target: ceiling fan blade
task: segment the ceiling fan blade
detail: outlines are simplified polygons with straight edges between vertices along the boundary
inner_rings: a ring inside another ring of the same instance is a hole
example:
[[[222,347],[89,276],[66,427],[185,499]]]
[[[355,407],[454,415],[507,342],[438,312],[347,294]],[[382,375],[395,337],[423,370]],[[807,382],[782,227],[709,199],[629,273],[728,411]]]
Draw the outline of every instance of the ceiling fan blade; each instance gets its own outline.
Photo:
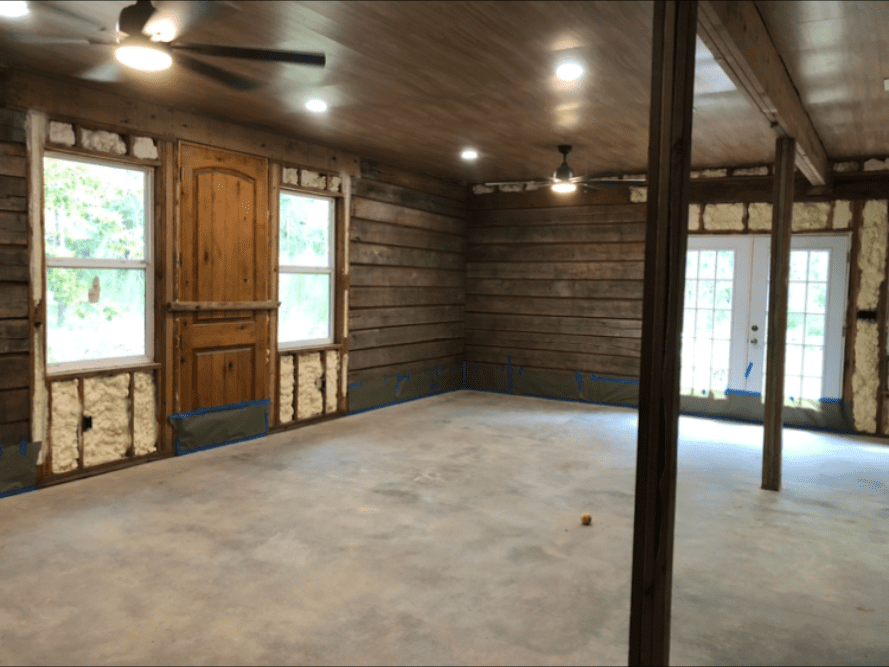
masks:
[[[241,76],[206,63],[182,53],[175,53],[175,59],[178,64],[184,67],[214,80],[234,89],[246,91],[253,90],[259,87],[260,83],[256,80]]]
[[[53,4],[46,2],[33,2],[29,4],[33,11],[50,19],[60,20],[69,24],[72,22],[80,23],[80,28],[89,28],[93,30],[105,31],[108,27],[68,9],[63,6],[69,4],[60,2]]]
[[[143,27],[143,34],[156,41],[171,42],[187,32],[213,19],[219,14],[224,4],[214,0],[174,0],[160,3],[155,12]]]
[[[89,38],[67,37],[40,35],[28,35],[22,34],[13,36],[16,42],[28,44],[68,44],[112,46],[116,43],[109,41],[102,41]]]
[[[112,59],[102,64],[92,68],[80,74],[79,77],[87,80],[114,83],[122,81],[126,78],[122,68],[115,60]]]
[[[183,44],[171,44],[170,47],[179,51],[185,50],[193,53],[210,56],[229,57],[244,59],[289,63],[319,66],[324,66],[326,61],[324,53],[312,53],[227,46],[196,44]]]

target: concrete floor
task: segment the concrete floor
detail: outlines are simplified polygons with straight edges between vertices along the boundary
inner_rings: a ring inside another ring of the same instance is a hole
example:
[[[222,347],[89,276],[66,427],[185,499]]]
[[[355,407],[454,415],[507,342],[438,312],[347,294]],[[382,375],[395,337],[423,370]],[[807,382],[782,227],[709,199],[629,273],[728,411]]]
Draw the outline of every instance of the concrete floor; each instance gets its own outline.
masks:
[[[635,456],[636,412],[631,410],[463,391],[0,500],[0,664],[626,664]],[[875,440],[785,430],[784,490],[779,494],[759,490],[761,427],[682,417],[673,604],[672,660],[673,664],[889,664],[889,448]],[[579,525],[584,511],[594,514],[592,528]]]

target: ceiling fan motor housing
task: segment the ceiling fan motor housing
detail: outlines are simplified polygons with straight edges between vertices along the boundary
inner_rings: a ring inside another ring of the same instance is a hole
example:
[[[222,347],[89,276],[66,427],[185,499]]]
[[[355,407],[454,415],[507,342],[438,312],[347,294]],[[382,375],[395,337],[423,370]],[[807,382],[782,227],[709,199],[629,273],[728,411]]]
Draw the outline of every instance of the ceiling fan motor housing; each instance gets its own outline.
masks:
[[[118,22],[118,30],[131,36],[140,35],[148,21],[154,13],[155,9],[150,0],[138,0],[136,4],[125,7],[120,14]]]
[[[558,148],[559,152],[563,155],[563,162],[553,174],[553,179],[556,181],[569,181],[575,177],[575,173],[567,163],[567,154],[571,152],[573,146],[569,145],[559,145]]]

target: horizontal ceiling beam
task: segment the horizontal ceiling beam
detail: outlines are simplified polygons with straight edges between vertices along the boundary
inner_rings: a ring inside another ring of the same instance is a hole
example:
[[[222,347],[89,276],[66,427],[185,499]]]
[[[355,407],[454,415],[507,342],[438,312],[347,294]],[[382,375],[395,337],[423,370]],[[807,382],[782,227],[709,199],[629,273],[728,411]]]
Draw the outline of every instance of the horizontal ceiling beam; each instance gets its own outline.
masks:
[[[793,137],[796,141],[795,165],[813,185],[826,185],[830,174],[827,154],[757,8],[752,0],[705,0],[700,3],[698,18],[698,33],[717,61],[735,84],[765,116],[780,137]]]

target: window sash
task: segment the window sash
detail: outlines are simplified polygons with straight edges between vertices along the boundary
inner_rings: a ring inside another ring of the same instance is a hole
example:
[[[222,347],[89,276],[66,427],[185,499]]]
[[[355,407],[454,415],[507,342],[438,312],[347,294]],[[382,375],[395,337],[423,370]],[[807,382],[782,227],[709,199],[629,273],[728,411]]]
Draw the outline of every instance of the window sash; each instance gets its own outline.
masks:
[[[327,259],[327,266],[305,266],[281,264],[281,254],[276,258],[279,263],[278,271],[279,279],[279,298],[280,296],[280,276],[285,273],[292,275],[329,275],[328,314],[328,337],[317,339],[295,339],[289,340],[281,337],[280,323],[277,328],[278,344],[278,350],[290,350],[305,349],[333,343],[335,336],[334,328],[335,322],[335,300],[336,214],[336,198],[321,195],[317,195],[294,191],[281,188],[279,196],[279,211],[282,197],[303,197],[309,199],[322,199],[329,201]],[[279,243],[283,227],[279,222]]]
[[[43,156],[55,159],[119,168],[130,171],[142,172],[144,176],[143,201],[144,231],[143,237],[144,243],[143,258],[134,260],[55,257],[44,256],[44,275],[52,268],[73,268],[118,269],[144,271],[145,299],[145,354],[122,357],[110,357],[98,359],[86,359],[68,362],[51,363],[46,360],[46,374],[53,374],[81,370],[87,370],[152,363],[154,359],[154,305],[153,252],[153,190],[155,169],[151,167],[118,162],[111,159],[105,160],[46,151]],[[44,170],[41,162],[41,192],[43,187]],[[45,239],[46,229],[42,230]],[[44,335],[49,335],[48,328]]]

